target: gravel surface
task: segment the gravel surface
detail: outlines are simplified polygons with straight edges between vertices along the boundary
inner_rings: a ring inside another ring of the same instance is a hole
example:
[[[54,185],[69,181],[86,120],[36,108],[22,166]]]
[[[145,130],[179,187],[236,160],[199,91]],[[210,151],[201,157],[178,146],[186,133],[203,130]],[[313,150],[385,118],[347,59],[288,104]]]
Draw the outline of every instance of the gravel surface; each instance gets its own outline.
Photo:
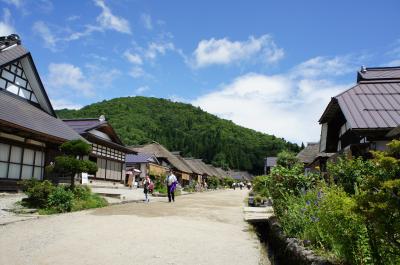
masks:
[[[148,265],[169,264],[216,264],[220,265],[227,264],[231,265],[240,264],[270,264],[258,239],[243,220],[243,213],[242,206],[248,191],[235,190],[211,192],[177,197],[175,203],[162,202],[144,203],[132,203],[112,206],[100,209],[53,216],[23,222],[0,226],[0,264],[133,264]]]

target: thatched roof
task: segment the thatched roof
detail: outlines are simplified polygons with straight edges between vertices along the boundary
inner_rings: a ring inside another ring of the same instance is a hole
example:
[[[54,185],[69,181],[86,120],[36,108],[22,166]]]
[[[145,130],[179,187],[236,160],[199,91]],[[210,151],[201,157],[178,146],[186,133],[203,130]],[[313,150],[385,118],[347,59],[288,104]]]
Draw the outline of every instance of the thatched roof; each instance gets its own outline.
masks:
[[[204,171],[199,164],[194,158],[183,158],[186,163],[192,171],[196,174],[203,175],[205,173]]]
[[[168,161],[171,165],[171,166],[179,171],[191,174],[192,170],[182,161],[169,151],[163,146],[161,144],[154,142],[154,143],[141,146],[134,146],[129,148],[135,151],[143,153],[153,154],[158,158],[162,158]]]
[[[314,159],[318,156],[319,150],[319,142],[315,142],[317,143],[308,143],[308,145],[302,150],[298,153],[296,157],[300,160],[299,161],[305,164],[308,164],[314,161]]]
[[[219,171],[212,165],[210,164],[206,164],[206,165],[210,170],[211,173],[212,171],[212,176],[219,177],[219,178],[223,178],[223,174],[222,176]]]
[[[220,176],[224,178],[229,176],[226,171],[221,168],[217,168],[215,169],[219,172]]]

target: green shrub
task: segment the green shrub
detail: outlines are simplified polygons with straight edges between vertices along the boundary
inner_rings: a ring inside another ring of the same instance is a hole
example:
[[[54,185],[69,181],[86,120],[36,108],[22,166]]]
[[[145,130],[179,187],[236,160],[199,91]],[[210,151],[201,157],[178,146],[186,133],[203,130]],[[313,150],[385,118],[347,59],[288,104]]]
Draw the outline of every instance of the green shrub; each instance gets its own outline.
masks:
[[[253,179],[253,192],[259,195],[267,198],[271,196],[270,190],[272,181],[272,179],[271,175],[265,175],[263,176],[258,176]]]
[[[327,166],[329,175],[333,177],[335,181],[338,185],[342,186],[345,191],[350,194],[355,194],[356,190],[355,187],[360,186],[365,178],[370,175],[377,174],[378,171],[373,162],[369,160],[365,161],[361,158],[352,159],[340,158],[334,163],[328,162]]]
[[[285,194],[287,193],[297,195],[313,187],[318,183],[319,179],[319,175],[314,174],[310,173],[306,175],[302,164],[296,164],[290,168],[286,168],[282,166],[277,166],[273,168],[270,174],[272,178],[270,191],[273,199],[279,198],[280,194]]]
[[[74,193],[67,187],[62,186],[58,186],[48,197],[47,208],[52,209],[53,209],[58,212],[67,212],[71,211],[73,203],[74,197]]]
[[[28,197],[24,200],[24,204],[29,207],[38,208],[42,208],[46,207],[48,200],[50,194],[55,190],[55,186],[49,181],[45,180],[46,181],[39,181],[35,179],[31,179],[29,180],[25,180],[21,182],[22,186],[23,186],[23,190],[27,196]]]
[[[81,199],[74,199],[71,211],[77,211],[81,210],[86,209],[98,208],[107,206],[108,204],[106,200],[104,198],[97,194],[90,194],[89,196]]]
[[[285,150],[278,154],[277,161],[277,165],[283,167],[287,168],[291,168],[296,165],[299,164],[299,161],[295,153],[289,151],[285,151]]]
[[[372,264],[371,250],[369,244],[369,239],[366,227],[361,217],[354,212],[353,210],[356,205],[356,201],[339,187],[332,187],[324,189],[322,198],[319,204],[319,221],[317,226],[321,232],[322,231],[320,240],[335,253],[340,257],[343,257],[346,262],[350,264]]]
[[[85,200],[89,199],[92,195],[92,193],[90,187],[86,186],[75,186],[73,190],[74,195],[74,199],[79,200]]]
[[[219,188],[220,184],[220,179],[215,176],[209,176],[207,179],[208,190],[209,189],[215,189]]]

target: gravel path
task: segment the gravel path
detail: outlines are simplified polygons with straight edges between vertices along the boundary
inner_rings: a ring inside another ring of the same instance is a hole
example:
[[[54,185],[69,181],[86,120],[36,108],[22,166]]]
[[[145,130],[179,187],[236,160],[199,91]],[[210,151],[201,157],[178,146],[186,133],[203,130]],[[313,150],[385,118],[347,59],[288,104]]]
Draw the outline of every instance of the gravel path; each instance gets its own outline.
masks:
[[[0,264],[120,264],[160,265],[171,264],[192,264],[196,265],[205,264],[228,265],[242,264],[270,264],[267,259],[258,240],[243,220],[242,206],[247,192],[238,190],[212,192],[178,197],[176,203],[159,202],[147,203],[133,203],[108,207],[100,209],[47,217],[8,225],[0,227]]]

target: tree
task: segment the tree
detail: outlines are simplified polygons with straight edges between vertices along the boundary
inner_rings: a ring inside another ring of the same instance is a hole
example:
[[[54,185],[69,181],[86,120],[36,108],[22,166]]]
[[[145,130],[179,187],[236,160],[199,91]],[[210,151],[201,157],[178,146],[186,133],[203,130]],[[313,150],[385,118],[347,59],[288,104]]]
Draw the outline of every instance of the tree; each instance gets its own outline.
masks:
[[[278,154],[277,161],[277,165],[290,169],[299,163],[299,161],[295,154],[292,152],[284,150]]]
[[[71,177],[71,187],[74,188],[74,181],[75,175],[84,172],[91,174],[95,174],[97,171],[97,166],[94,162],[87,160],[82,160],[82,158],[90,153],[91,149],[90,145],[85,142],[81,140],[72,140],[65,143],[61,145],[60,149],[64,154],[55,158],[55,163],[47,168],[51,172],[57,174],[66,175]]]

